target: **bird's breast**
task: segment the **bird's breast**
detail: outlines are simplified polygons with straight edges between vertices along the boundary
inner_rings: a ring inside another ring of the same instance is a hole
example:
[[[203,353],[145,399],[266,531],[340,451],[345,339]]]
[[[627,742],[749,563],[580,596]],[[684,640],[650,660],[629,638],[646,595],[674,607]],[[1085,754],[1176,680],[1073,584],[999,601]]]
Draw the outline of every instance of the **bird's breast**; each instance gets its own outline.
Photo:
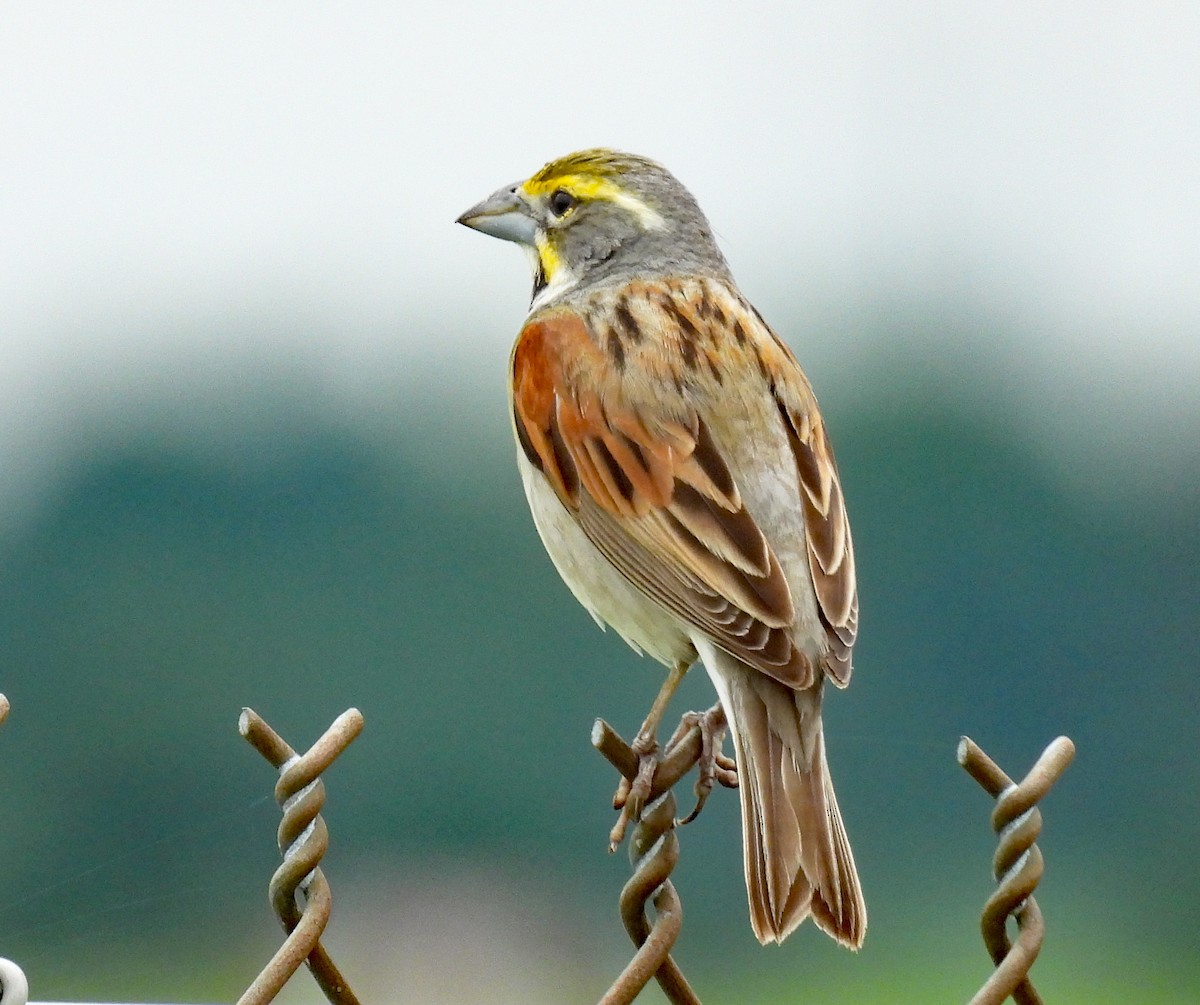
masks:
[[[566,509],[542,473],[530,463],[522,451],[518,450],[517,459],[523,485],[537,531],[554,566],[575,597],[602,626],[610,626],[635,649],[669,666],[694,658],[694,651],[686,629],[680,620],[648,597],[626,579],[595,546],[580,527],[575,516]]]

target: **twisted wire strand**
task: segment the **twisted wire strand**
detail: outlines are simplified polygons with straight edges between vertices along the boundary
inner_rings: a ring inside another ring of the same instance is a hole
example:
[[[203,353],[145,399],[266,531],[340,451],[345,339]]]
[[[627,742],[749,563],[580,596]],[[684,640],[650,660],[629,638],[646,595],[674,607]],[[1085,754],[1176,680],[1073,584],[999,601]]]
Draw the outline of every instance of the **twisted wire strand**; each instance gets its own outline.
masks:
[[[270,902],[287,934],[285,942],[239,1000],[237,1005],[265,1005],[271,1001],[304,962],[329,1002],[335,1005],[359,1005],[358,1000],[319,941],[331,914],[331,892],[319,864],[328,846],[328,829],[320,813],[326,795],[320,776],[359,734],[364,724],[361,712],[352,708],[341,715],[305,754],[299,755],[254,711],[246,707],[239,718],[239,733],[281,772],[275,786],[275,796],[284,813],[278,829],[278,844],[284,859],[269,883]],[[304,894],[304,909],[297,904],[297,891]]]
[[[993,861],[993,874],[999,886],[986,903],[981,914],[981,935],[996,968],[991,977],[970,1001],[970,1005],[999,1005],[1011,996],[1018,1005],[1042,1005],[1042,1000],[1027,975],[1041,948],[1044,936],[1044,918],[1032,894],[1044,873],[1044,859],[1036,843],[1043,821],[1037,805],[1073,760],[1075,747],[1071,739],[1060,735],[1045,750],[1023,780],[1018,785],[968,737],[961,738],[956,759],[996,801],[991,823],[1000,840]],[[1019,928],[1015,944],[1009,939],[1006,924],[1011,915]]]
[[[676,833],[676,803],[671,788],[699,761],[702,746],[700,728],[693,725],[660,756],[645,805],[632,833],[629,850],[633,871],[621,892],[619,903],[622,921],[636,949],[633,958],[603,996],[598,1005],[630,1005],[652,977],[657,980],[671,1005],[702,1005],[670,954],[682,926],[682,905],[669,877],[679,858],[679,845]],[[639,771],[639,756],[606,722],[597,719],[592,732],[592,744],[631,783]],[[655,917],[652,923],[647,916],[647,904],[653,905]]]

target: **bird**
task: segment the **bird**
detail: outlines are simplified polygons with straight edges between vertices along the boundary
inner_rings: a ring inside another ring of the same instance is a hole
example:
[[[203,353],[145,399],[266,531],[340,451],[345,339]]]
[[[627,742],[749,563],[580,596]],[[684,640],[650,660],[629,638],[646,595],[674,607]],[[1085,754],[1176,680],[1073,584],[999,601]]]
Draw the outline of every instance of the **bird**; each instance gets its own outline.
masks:
[[[752,931],[762,944],[782,942],[808,918],[840,944],[858,950],[868,922],[860,882],[828,768],[821,713],[824,682],[843,689],[850,681],[859,614],[854,554],[839,474],[813,389],[792,352],[740,291],[695,196],[654,159],[597,147],[558,157],[524,180],[502,187],[457,218],[458,223],[526,250],[534,273],[531,305],[509,357],[509,403],[520,476],[537,531],[559,575],[593,619],[668,668],[667,677],[633,748],[643,755],[653,750],[657,722],[684,673],[699,659],[711,680],[733,740],[742,815],[745,878]]]

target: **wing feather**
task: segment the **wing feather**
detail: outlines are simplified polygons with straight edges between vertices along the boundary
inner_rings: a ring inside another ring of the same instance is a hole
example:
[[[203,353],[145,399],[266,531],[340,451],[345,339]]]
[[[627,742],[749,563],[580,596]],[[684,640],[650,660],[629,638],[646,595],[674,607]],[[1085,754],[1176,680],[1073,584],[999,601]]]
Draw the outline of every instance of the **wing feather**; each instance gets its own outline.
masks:
[[[822,621],[826,629],[829,650],[824,660],[824,668],[836,685],[844,687],[848,684],[852,670],[851,653],[858,629],[858,604],[855,563],[847,515],[835,460],[811,390],[804,380],[797,384],[777,388],[776,392],[799,476],[810,569]]]
[[[624,391],[637,362],[661,386],[680,386],[680,373],[719,373],[729,359],[761,378],[774,397],[796,467],[809,571],[827,644],[819,663],[837,686],[848,684],[858,625],[858,600],[853,548],[837,467],[814,395],[792,354],[746,302],[730,291],[700,287],[692,293],[701,306],[695,307],[679,283],[668,297],[659,289],[633,283],[618,298],[626,342],[616,355],[609,339],[594,338],[581,317],[565,309],[543,313],[521,331],[512,359],[513,417],[518,443],[592,541],[625,577],[677,616],[707,632],[716,644],[784,683],[803,688],[812,684],[814,669],[792,641],[795,599],[769,541],[744,505],[736,481],[710,430],[685,394],[671,397],[673,413],[657,398],[643,394],[637,407]]]
[[[707,633],[717,645],[793,688],[811,685],[814,671],[807,657],[793,643],[790,631],[796,614],[788,582],[768,542],[744,506],[733,477],[706,426],[694,410],[666,416],[633,408],[620,394],[581,390],[574,374],[586,366],[589,388],[603,387],[614,366],[577,315],[559,311],[529,323],[519,337],[512,359],[513,416],[518,442],[595,545],[625,577],[668,610]]]

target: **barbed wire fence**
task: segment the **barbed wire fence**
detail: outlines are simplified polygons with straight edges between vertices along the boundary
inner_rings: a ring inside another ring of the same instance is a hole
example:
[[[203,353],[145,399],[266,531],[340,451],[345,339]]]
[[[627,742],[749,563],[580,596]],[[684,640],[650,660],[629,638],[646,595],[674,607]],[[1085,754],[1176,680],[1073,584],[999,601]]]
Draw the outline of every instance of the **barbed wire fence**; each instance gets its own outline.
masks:
[[[286,934],[283,944],[238,1000],[237,1005],[268,1005],[304,963],[330,1005],[359,1005],[359,1001],[319,940],[330,918],[332,897],[319,864],[329,846],[328,829],[320,813],[326,795],[321,775],[361,732],[365,721],[357,708],[343,712],[305,754],[299,754],[251,709],[242,709],[238,731],[278,772],[274,795],[284,814],[276,835],[283,860],[269,882],[270,902]],[[992,863],[997,889],[982,909],[981,932],[995,969],[968,1005],[999,1005],[1011,997],[1018,1005],[1043,1005],[1028,974],[1041,948],[1046,924],[1033,896],[1044,870],[1044,859],[1036,843],[1042,827],[1039,803],[1073,760],[1076,747],[1068,737],[1058,737],[1045,750],[1019,784],[1015,782],[971,739],[963,736],[956,751],[959,763],[996,802],[990,823],[1000,840]],[[647,798],[628,841],[633,873],[620,893],[619,914],[636,952],[600,1000],[598,1005],[630,1005],[653,979],[673,1005],[702,1005],[699,998],[670,955],[682,929],[682,901],[669,877],[680,857],[674,786],[700,763],[704,747],[698,717],[690,712],[657,758]],[[606,722],[597,719],[590,736],[592,744],[631,784],[641,768],[638,755]],[[0,956],[0,1005],[57,1005],[30,1001],[27,977],[17,964]],[[9,701],[0,693],[0,727],[10,713]],[[1008,920],[1016,921],[1016,942],[1008,937]]]

